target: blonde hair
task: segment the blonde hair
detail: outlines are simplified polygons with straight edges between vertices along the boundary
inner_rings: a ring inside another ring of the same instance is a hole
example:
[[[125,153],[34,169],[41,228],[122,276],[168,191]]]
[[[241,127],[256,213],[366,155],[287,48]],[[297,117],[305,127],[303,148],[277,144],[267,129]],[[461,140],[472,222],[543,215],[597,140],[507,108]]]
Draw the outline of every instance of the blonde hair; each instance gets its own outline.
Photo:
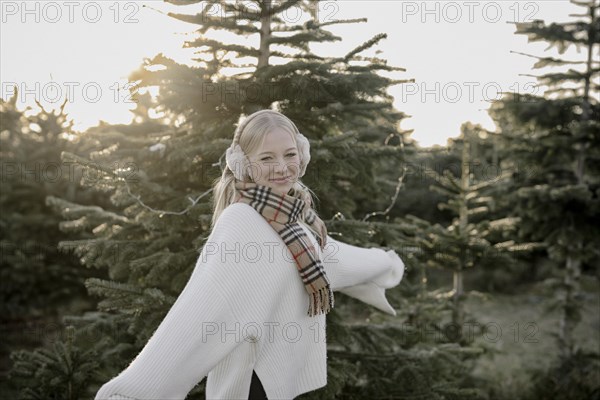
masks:
[[[242,122],[238,122],[238,126],[234,134],[233,144],[238,143],[245,154],[250,154],[257,150],[263,143],[265,136],[273,130],[280,129],[289,133],[293,138],[294,142],[297,147],[296,133],[299,132],[296,126],[291,120],[281,113],[277,111],[269,109],[264,109],[249,115]],[[211,230],[213,229],[219,217],[225,208],[232,203],[235,193],[235,178],[231,169],[226,164],[221,177],[216,179],[213,183],[213,214],[211,224]],[[313,191],[301,182],[299,177],[287,194],[301,199],[314,206],[313,198],[318,198]],[[244,171],[244,181],[253,182],[247,171]],[[304,222],[304,215],[300,215],[299,220]]]

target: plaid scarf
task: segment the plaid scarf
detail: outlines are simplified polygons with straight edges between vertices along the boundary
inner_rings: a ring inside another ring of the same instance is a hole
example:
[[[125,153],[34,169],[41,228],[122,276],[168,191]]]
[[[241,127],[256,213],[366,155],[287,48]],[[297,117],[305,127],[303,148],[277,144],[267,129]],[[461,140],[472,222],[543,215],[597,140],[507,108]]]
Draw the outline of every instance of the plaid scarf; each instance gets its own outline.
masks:
[[[300,276],[310,299],[308,313],[309,317],[322,313],[327,313],[334,307],[334,295],[322,264],[313,245],[297,221],[302,213],[305,220],[317,234],[317,240],[322,249],[325,244],[327,231],[325,225],[312,208],[310,202],[287,194],[280,194],[273,192],[271,188],[267,186],[249,182],[244,182],[236,179],[235,185],[236,193],[233,202],[243,202],[248,204],[263,216],[280,236],[293,256]]]

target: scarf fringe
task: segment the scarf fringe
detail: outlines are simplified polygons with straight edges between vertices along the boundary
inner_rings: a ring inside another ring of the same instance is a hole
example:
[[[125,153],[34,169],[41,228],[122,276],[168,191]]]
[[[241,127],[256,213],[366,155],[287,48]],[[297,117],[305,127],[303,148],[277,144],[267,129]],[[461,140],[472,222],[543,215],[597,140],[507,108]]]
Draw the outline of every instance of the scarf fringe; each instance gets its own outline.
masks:
[[[334,306],[334,296],[329,286],[326,286],[311,294],[309,304],[308,315],[312,317],[313,316],[323,313],[328,313]]]

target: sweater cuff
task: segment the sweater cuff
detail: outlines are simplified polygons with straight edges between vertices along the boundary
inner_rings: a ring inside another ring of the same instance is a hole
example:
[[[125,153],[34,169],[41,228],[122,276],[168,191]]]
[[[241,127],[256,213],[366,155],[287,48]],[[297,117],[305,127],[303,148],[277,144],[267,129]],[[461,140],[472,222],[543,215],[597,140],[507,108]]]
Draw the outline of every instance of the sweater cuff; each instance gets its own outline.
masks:
[[[386,252],[392,261],[390,269],[376,277],[368,282],[341,289],[339,291],[374,307],[390,315],[396,316],[397,314],[393,307],[390,305],[385,295],[385,289],[393,288],[399,284],[403,277],[404,273],[404,264],[400,257],[392,249]]]

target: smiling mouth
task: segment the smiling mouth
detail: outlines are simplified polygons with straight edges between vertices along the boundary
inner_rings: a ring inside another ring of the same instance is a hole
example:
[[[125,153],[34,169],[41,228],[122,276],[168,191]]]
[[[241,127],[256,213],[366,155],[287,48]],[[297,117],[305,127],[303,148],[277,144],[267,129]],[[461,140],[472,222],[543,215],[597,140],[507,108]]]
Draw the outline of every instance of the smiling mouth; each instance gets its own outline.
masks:
[[[275,179],[269,180],[272,182],[282,183],[288,181],[289,179],[289,177],[285,177],[287,178]]]

